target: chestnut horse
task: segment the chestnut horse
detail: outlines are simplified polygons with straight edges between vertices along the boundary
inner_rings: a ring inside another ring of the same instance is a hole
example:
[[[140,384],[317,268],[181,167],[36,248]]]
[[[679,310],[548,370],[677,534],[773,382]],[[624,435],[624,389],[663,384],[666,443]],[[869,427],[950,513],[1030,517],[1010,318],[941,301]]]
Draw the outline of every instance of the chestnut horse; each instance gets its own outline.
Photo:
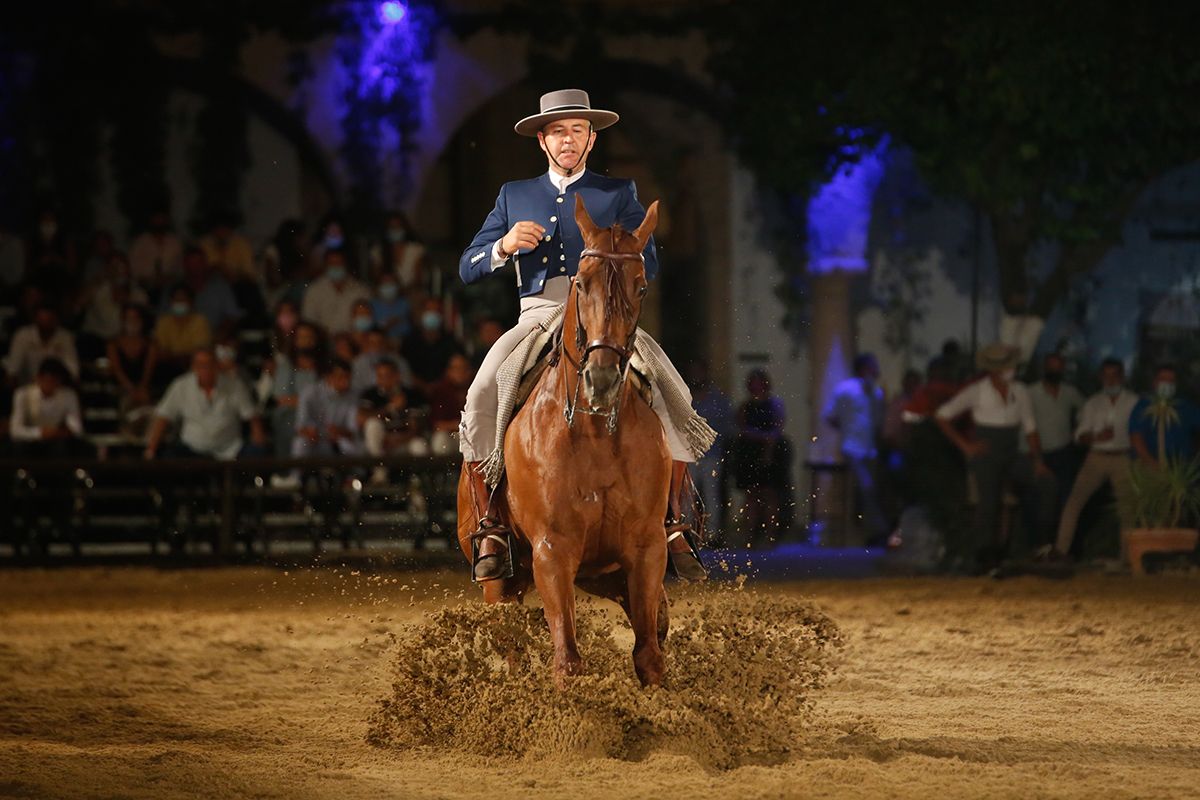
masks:
[[[629,365],[647,285],[642,253],[657,224],[657,202],[652,204],[637,231],[596,227],[577,193],[575,214],[585,245],[569,293],[550,364],[507,430],[504,451],[507,475],[494,496],[495,510],[504,515],[514,534],[514,577],[483,583],[485,602],[521,602],[531,582],[537,587],[553,640],[555,678],[559,684],[581,668],[575,625],[575,586],[618,602],[629,617],[635,636],[633,663],[642,685],[661,684],[664,668],[661,647],[668,627],[666,594],[663,585],[667,559],[664,525],[672,463],[659,418],[631,383]],[[470,535],[476,521],[467,474],[462,472],[458,493],[458,535],[463,552],[471,559]]]

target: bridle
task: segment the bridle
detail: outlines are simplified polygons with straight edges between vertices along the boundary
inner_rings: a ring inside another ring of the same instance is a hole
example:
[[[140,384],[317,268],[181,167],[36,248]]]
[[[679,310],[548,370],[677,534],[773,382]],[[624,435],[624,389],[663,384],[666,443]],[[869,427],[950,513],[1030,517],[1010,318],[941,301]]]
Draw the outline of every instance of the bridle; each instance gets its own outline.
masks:
[[[579,362],[575,361],[565,347],[565,319],[559,337],[558,350],[576,370],[576,381],[573,396],[564,398],[564,414],[569,428],[573,427],[584,371],[592,352],[603,349],[610,350],[618,356],[620,373],[613,407],[606,411],[585,410],[584,413],[607,416],[607,427],[610,435],[616,431],[623,387],[627,379],[636,339],[641,312],[640,307],[628,338],[623,345],[603,336],[588,341],[580,310],[578,276],[572,278],[575,306],[576,347],[580,354]],[[605,322],[618,314],[630,314],[635,306],[623,288],[621,262],[637,261],[645,263],[643,253],[622,253],[616,251],[616,226],[610,229],[611,243],[609,251],[587,248],[580,253],[580,259],[597,258],[603,261],[605,280]]]

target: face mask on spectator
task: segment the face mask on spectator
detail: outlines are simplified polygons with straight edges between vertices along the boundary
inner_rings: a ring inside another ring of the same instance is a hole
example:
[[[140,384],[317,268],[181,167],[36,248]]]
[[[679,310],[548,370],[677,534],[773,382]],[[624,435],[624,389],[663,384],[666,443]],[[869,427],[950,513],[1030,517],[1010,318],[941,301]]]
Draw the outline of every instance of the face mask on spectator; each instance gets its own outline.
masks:
[[[1119,384],[1114,385],[1109,385],[1104,387],[1104,391],[1107,396],[1114,397],[1120,395],[1123,387]]]
[[[390,228],[387,233],[388,242],[395,244],[404,242],[407,237],[406,231],[402,228]]]
[[[335,282],[339,282],[345,279],[347,274],[344,266],[337,265],[328,267],[326,274],[329,279]]]
[[[373,320],[369,317],[355,317],[353,320],[354,329],[359,332],[365,332],[369,330],[373,327]]]
[[[176,316],[186,316],[190,311],[190,304],[184,301],[176,301],[171,303],[171,312]]]
[[[1165,399],[1170,399],[1174,397],[1176,392],[1176,386],[1174,382],[1163,381],[1157,384],[1156,389],[1158,397]]]
[[[440,330],[442,326],[442,318],[441,314],[435,311],[426,311],[422,316],[421,321],[424,329],[432,331]]]
[[[232,362],[236,360],[236,351],[232,347],[225,345],[218,345],[215,349],[215,357],[219,362],[228,363]]]
[[[385,283],[380,286],[379,291],[381,297],[386,300],[394,300],[398,295],[398,286],[394,283]]]
[[[294,329],[298,320],[295,314],[288,312],[281,312],[277,317],[277,324],[280,329],[286,331],[290,331]]]
[[[327,234],[324,239],[324,244],[327,249],[337,249],[343,246],[344,238],[338,234]]]

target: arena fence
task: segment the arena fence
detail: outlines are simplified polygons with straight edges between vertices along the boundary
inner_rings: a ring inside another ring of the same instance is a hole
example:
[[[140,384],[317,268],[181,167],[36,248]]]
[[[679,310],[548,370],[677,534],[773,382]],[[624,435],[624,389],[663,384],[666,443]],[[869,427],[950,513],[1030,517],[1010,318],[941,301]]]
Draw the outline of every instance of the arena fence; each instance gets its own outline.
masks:
[[[212,554],[230,556],[239,552],[268,554],[276,543],[306,541],[317,551],[333,540],[345,547],[362,546],[368,541],[406,541],[419,550],[432,538],[454,545],[459,458],[454,456],[396,457],[340,457],[291,459],[259,458],[225,462],[194,459],[164,460],[0,460],[0,546],[0,554],[41,556],[67,545],[77,556],[90,544],[145,544],[152,553],[184,554],[205,543]],[[388,479],[379,482],[375,469],[385,466]]]

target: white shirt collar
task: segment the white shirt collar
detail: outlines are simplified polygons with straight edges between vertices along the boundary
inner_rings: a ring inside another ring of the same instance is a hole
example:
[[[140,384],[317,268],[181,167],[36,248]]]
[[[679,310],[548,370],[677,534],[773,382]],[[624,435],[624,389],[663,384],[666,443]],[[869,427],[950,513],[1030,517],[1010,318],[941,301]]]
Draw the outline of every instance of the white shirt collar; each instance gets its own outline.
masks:
[[[563,176],[557,173],[552,168],[548,170],[548,175],[551,182],[558,189],[560,194],[565,193],[566,188],[581,178],[587,172],[586,168],[569,176]]]

